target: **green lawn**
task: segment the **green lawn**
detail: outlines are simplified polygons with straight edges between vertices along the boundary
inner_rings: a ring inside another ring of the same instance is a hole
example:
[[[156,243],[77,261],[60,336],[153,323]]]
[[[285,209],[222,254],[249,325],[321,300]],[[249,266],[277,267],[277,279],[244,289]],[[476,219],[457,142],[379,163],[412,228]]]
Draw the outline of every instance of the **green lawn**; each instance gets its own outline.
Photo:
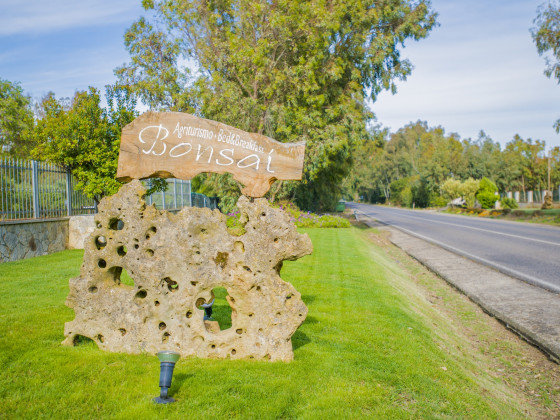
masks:
[[[150,399],[158,395],[159,363],[154,355],[111,354],[101,351],[91,342],[70,348],[61,346],[64,323],[73,319],[73,312],[63,305],[68,289],[68,278],[78,275],[83,253],[71,251],[0,265],[0,418],[118,418],[126,419],[149,418],[256,418],[260,419],[287,418],[337,419],[362,418],[525,418],[528,410],[501,381],[492,377],[461,345],[463,338],[450,326],[433,327],[432,308],[425,302],[412,300],[400,289],[406,275],[380,248],[367,241],[364,232],[353,229],[311,229],[307,231],[315,247],[314,254],[298,261],[285,263],[281,275],[300,291],[309,309],[308,318],[293,337],[295,359],[292,363],[228,360],[181,359],[177,364],[170,394],[179,402],[166,406],[155,406]]]

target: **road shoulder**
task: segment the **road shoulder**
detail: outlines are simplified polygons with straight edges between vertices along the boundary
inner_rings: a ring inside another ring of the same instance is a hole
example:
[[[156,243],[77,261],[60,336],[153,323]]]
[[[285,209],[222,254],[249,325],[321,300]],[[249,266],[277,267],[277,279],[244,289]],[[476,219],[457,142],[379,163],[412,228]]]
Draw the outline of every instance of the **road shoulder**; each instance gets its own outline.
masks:
[[[511,329],[542,350],[552,359],[560,364],[560,295],[531,285],[453,253],[440,247],[391,227],[381,226],[375,222],[364,220],[367,224],[374,225],[381,230],[389,230],[391,242],[437,274],[476,303],[486,312],[498,319]]]

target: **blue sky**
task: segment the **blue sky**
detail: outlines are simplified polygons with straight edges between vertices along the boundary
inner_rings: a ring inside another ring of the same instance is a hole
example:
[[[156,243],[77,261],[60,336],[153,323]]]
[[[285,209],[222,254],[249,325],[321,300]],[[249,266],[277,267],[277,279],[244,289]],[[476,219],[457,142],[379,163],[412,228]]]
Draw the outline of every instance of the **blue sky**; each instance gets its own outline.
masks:
[[[538,56],[529,32],[540,0],[471,0],[467,1],[433,0],[432,5],[439,14],[440,26],[434,29],[428,38],[418,42],[408,41],[401,55],[410,59],[415,68],[406,82],[398,83],[398,94],[382,93],[372,107],[380,124],[394,131],[412,121],[425,120],[431,126],[442,126],[449,132],[476,139],[480,130],[484,130],[492,139],[504,145],[517,133],[526,138],[545,140],[548,148],[560,145],[560,137],[552,128],[553,122],[560,117],[560,85],[544,76],[544,59]],[[0,78],[20,82],[25,92],[37,99],[51,90],[59,97],[71,97],[76,90],[83,90],[91,85],[103,90],[104,85],[115,82],[113,69],[129,60],[122,41],[125,31],[143,12],[139,0],[93,0],[86,2],[71,0],[0,0]]]

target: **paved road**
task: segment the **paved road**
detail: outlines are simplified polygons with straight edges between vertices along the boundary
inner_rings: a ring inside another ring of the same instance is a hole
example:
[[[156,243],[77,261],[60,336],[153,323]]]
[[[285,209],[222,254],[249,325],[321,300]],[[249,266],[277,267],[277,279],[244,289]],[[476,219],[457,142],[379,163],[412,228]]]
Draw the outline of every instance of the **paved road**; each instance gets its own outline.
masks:
[[[560,294],[560,228],[552,226],[535,225],[437,213],[436,212],[408,210],[354,203],[348,203],[348,206],[380,222],[397,228],[403,231],[441,246],[446,249],[494,268],[504,273]]]

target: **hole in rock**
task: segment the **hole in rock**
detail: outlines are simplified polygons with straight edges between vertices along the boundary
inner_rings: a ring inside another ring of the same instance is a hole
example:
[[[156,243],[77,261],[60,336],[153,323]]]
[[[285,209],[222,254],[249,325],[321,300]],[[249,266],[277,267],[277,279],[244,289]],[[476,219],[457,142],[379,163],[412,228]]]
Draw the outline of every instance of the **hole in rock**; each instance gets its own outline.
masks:
[[[227,230],[230,235],[239,237],[240,236],[244,235],[246,232],[245,226],[247,221],[243,222],[242,222],[241,218],[237,218],[234,216],[227,220]]]
[[[215,349],[216,345],[214,344],[212,344],[211,347],[213,349]]]
[[[236,350],[234,349],[232,349],[231,352],[232,355],[235,355],[236,354]]]
[[[214,259],[214,263],[215,261],[216,265],[223,269],[227,264],[228,260],[228,253],[224,252],[218,252],[215,258]]]
[[[99,250],[103,249],[106,246],[107,242],[106,238],[105,237],[101,235],[101,236],[96,237],[95,242],[96,248]]]
[[[122,230],[124,227],[124,223],[121,219],[115,218],[111,218],[113,219],[110,219],[108,227],[112,230]]]
[[[95,337],[100,343],[104,343],[104,336],[100,334],[99,334]]]
[[[159,327],[160,330],[165,330],[166,328],[166,324],[164,322],[160,322],[158,327]]]
[[[244,269],[248,272],[252,272],[252,270],[247,266],[243,266]]]
[[[94,341],[90,338],[85,336],[80,335],[76,335],[73,339],[73,345],[75,346],[94,345]]]
[[[150,239],[152,235],[156,233],[157,231],[156,227],[152,227],[154,226],[150,227],[146,233],[145,237],[148,241]]]
[[[167,343],[171,334],[169,332],[165,332],[162,337],[162,343]]]
[[[243,331],[242,329],[236,329],[236,333],[240,335],[244,332]]]
[[[221,330],[225,330],[231,328],[232,324],[232,309],[226,298],[229,295],[225,287],[217,287],[212,290],[212,294],[214,295],[214,302],[211,308],[205,308],[202,306],[206,304],[204,299],[200,298],[196,301],[196,305],[199,310],[205,311],[206,315],[210,315],[210,320],[217,321]]]
[[[146,254],[151,257],[154,255],[154,251],[150,249],[146,249]]]
[[[139,245],[137,244],[135,244],[134,247],[135,249],[139,249]]]
[[[244,250],[244,246],[243,242],[239,241],[236,241],[234,244],[234,250],[238,252],[242,253],[246,250]]]
[[[191,281],[191,285],[194,286],[195,286],[199,283],[195,281]]]
[[[147,291],[142,289],[143,290],[140,290],[136,293],[135,298],[143,299],[147,297]]]
[[[98,229],[101,229],[102,228],[102,224],[99,222],[95,222]]]
[[[154,303],[154,304],[156,307],[160,305],[160,302],[156,300]]]
[[[119,328],[119,330],[118,330],[121,334],[123,336],[126,334],[126,330],[123,328]]]
[[[101,268],[105,268],[107,265],[106,261],[104,259],[100,259],[99,261],[98,259],[98,266]]]
[[[111,268],[110,271],[112,273],[114,282],[117,286],[122,284],[128,286],[134,286],[135,284],[133,278],[129,275],[127,271],[121,267],[116,266]]]
[[[193,313],[191,312],[193,311],[187,311],[186,313],[186,317],[189,318],[191,318]]]
[[[123,257],[127,254],[127,250],[126,246],[121,246],[117,248],[117,252],[119,256]]]
[[[98,290],[99,289],[95,286],[90,286],[88,289],[89,292],[92,293],[96,293]]]
[[[165,277],[161,282],[161,284],[163,287],[167,286],[168,290],[172,292],[176,292],[178,290],[178,286],[177,282],[173,280],[169,277]]]

